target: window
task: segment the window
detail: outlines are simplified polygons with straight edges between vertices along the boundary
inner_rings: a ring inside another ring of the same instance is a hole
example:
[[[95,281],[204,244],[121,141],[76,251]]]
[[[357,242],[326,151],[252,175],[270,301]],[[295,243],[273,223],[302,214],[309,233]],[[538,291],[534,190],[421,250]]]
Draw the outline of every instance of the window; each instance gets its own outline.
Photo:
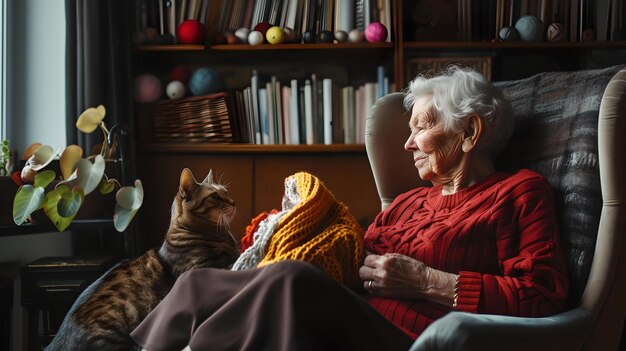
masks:
[[[8,58],[6,54],[7,52],[7,23],[6,16],[7,12],[8,0],[0,0],[0,140],[6,139],[8,134],[7,129],[7,101],[6,97],[7,75],[7,64]]]

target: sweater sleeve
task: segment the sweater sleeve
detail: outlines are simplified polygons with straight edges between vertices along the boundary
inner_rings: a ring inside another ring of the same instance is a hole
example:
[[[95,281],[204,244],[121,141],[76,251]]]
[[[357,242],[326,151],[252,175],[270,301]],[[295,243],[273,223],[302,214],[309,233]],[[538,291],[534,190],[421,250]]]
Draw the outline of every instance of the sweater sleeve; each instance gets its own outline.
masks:
[[[461,271],[456,309],[467,312],[532,317],[546,316],[562,311],[567,297],[568,284],[564,257],[558,241],[558,226],[552,198],[552,190],[548,182],[542,178],[536,177],[519,184],[510,190],[508,198],[502,205],[495,208],[492,217],[493,224],[496,230],[496,243],[501,274],[482,274],[478,272]]]

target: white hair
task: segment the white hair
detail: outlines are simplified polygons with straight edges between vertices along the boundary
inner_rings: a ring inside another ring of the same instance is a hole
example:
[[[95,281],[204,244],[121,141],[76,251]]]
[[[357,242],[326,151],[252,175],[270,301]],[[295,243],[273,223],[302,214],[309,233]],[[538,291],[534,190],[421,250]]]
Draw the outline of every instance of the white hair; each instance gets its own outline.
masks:
[[[439,75],[431,78],[419,75],[411,81],[405,91],[404,104],[406,108],[410,110],[417,99],[424,96],[430,96],[432,111],[437,119],[443,121],[445,130],[457,133],[464,131],[468,117],[474,114],[478,115],[483,121],[483,133],[477,145],[477,150],[483,151],[494,157],[504,146],[512,134],[514,122],[513,111],[510,103],[504,96],[500,89],[491,84],[484,76],[472,69],[455,66],[450,66]]]

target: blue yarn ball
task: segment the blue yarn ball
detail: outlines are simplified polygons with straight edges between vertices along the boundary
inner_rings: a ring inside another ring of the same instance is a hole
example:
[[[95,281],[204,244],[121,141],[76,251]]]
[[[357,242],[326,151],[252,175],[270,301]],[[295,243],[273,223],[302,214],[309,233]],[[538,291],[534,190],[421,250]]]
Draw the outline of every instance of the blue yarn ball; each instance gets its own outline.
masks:
[[[537,17],[531,16],[521,16],[515,24],[515,28],[518,32],[521,41],[528,42],[540,41],[543,35],[543,23]]]
[[[195,70],[190,78],[188,85],[189,89],[194,96],[209,94],[223,91],[225,88],[225,84],[223,79],[221,75],[215,70],[211,68],[206,67],[202,67]]]
[[[519,35],[517,31],[514,27],[507,26],[503,26],[499,32],[499,38],[503,41],[512,42],[510,41],[515,41],[518,39]]]

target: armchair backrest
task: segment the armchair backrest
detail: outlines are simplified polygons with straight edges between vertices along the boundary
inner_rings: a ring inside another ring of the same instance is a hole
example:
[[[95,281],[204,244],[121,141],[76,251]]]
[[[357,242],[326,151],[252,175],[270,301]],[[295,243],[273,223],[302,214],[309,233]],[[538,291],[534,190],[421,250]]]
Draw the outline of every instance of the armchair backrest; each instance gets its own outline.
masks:
[[[567,258],[570,281],[569,307],[582,306],[599,319],[610,318],[612,326],[603,323],[603,327],[593,331],[591,337],[619,337],[626,310],[626,299],[618,300],[616,293],[626,297],[626,262],[623,237],[626,233],[626,183],[626,69],[617,66],[603,69],[568,72],[542,73],[522,80],[494,83],[502,89],[513,105],[515,116],[515,128],[512,138],[496,163],[499,170],[513,170],[519,168],[529,168],[544,176],[554,187],[562,244]],[[421,183],[410,154],[402,149],[408,134],[408,113],[402,106],[403,93],[391,93],[376,102],[366,122],[366,146],[382,207],[386,207],[397,195]]]

